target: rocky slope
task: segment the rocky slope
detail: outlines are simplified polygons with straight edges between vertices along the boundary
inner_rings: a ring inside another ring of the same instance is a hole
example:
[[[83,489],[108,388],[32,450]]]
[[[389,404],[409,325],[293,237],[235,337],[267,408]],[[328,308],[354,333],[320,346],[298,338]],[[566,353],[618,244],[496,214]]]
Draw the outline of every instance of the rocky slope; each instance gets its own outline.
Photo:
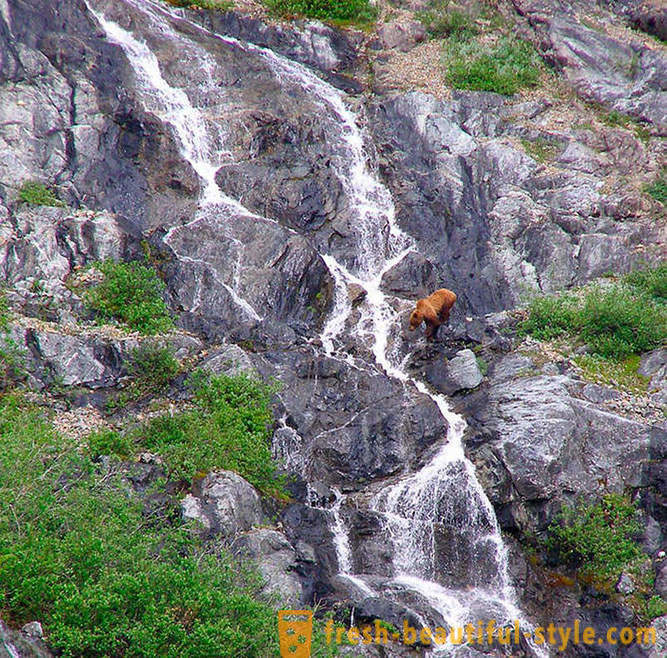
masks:
[[[58,410],[63,430],[77,433],[149,413],[147,402],[106,416],[104,402],[128,381],[124,361],[131,348],[149,339],[93,324],[76,291],[82,267],[100,259],[135,259],[148,251],[163,277],[178,329],[160,339],[190,364],[218,372],[249,369],[281,383],[275,407],[274,451],[294,476],[293,502],[279,510],[234,473],[210,474],[181,501],[184,518],[198,518],[211,533],[259,564],[269,590],[281,591],[290,604],[322,602],[342,615],[354,607],[361,618],[442,620],[442,610],[419,591],[396,586],[398,543],[388,539],[382,492],[425,470],[437,453],[454,418],[442,414],[433,392],[445,394],[469,423],[462,441],[496,517],[486,511],[468,525],[469,505],[485,510],[481,494],[458,500],[472,486],[466,473],[448,473],[425,513],[435,550],[428,577],[462,592],[501,577],[495,546],[481,546],[479,536],[493,535],[495,519],[510,548],[509,572],[520,608],[533,623],[586,619],[597,628],[632,624],[628,601],[576,585],[553,585],[547,568],[526,558],[525,546],[545,529],[563,504],[604,491],[630,491],[640,502],[657,595],[666,596],[666,512],[664,396],[667,355],[660,349],[642,358],[651,396],[621,394],[612,386],[589,383],[568,357],[516,339],[512,314],[526,290],[555,291],[661,259],[665,254],[665,207],[642,191],[661,171],[667,122],[665,47],[627,24],[664,36],[658,3],[499,2],[499,9],[553,66],[536,89],[513,97],[444,88],[429,94],[429,79],[406,77],[402,64],[432,56],[434,44],[410,28],[415,3],[397,3],[400,14],[371,35],[305,22],[287,24],[243,13],[174,12],[151,2],[9,0],[0,7],[0,272],[13,313],[10,335],[25,352],[27,385]],[[444,284],[460,296],[449,330],[432,347],[405,332],[405,315],[413,300]],[[21,183],[32,178],[54,186],[68,208],[28,207],[16,200]],[[567,655],[658,655],[659,648],[570,646]],[[0,626],[0,638],[20,655],[42,655],[38,639]],[[139,487],[156,475],[149,457],[137,466]],[[478,619],[495,615],[475,598],[469,613]],[[632,120],[608,126],[610,110]],[[183,393],[177,381],[168,394],[177,405]],[[256,528],[279,512],[280,522],[273,528]],[[146,49],[159,61],[159,79],[150,65]],[[474,355],[481,355],[490,367],[483,376]],[[547,143],[547,156],[530,148]],[[388,343],[377,347],[380,328]]]

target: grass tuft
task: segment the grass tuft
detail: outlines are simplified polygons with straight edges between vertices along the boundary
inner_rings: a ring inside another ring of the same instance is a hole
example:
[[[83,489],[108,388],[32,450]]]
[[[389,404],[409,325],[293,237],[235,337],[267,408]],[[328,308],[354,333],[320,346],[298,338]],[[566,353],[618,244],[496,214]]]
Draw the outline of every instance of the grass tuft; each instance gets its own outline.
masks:
[[[66,207],[65,203],[57,198],[56,195],[43,184],[36,181],[25,181],[19,191],[19,200],[24,203],[31,206],[39,206]]]
[[[447,80],[454,88],[495,92],[504,95],[514,95],[520,88],[536,86],[540,75],[541,62],[536,50],[530,43],[511,37],[503,37],[494,45],[484,44],[471,40],[467,41],[451,40],[446,43],[444,59]]]
[[[374,22],[377,16],[377,9],[367,0],[264,0],[264,4],[275,14],[285,17],[301,16],[323,20],[363,25]]]

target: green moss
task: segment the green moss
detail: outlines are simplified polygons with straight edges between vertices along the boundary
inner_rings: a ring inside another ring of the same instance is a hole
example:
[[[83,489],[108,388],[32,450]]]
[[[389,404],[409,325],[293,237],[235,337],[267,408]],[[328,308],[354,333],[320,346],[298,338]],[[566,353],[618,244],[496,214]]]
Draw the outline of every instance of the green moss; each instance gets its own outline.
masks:
[[[654,199],[664,205],[667,205],[667,176],[664,172],[653,182],[645,187],[645,192]]]
[[[101,320],[106,321],[114,319],[126,324],[130,329],[145,334],[154,334],[167,331],[174,326],[162,296],[165,286],[152,267],[148,267],[136,262],[120,263],[106,261],[96,266],[104,276],[103,281],[84,293],[83,300],[87,307],[96,312]]]
[[[27,205],[38,206],[66,207],[66,204],[57,198],[54,193],[43,184],[36,181],[25,181],[19,191],[19,200]]]
[[[646,393],[650,378],[639,375],[640,355],[633,355],[619,361],[613,361],[594,355],[582,355],[574,358],[575,363],[581,368],[583,376],[590,381],[628,391],[640,395]]]

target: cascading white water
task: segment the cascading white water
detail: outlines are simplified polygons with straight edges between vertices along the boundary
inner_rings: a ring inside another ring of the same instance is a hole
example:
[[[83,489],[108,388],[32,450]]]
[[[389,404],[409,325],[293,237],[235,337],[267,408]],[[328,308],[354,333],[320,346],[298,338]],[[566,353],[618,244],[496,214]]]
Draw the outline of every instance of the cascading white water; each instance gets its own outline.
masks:
[[[321,335],[326,354],[336,354],[337,337],[345,330],[350,330],[370,346],[378,366],[389,376],[433,399],[450,428],[441,448],[425,467],[384,488],[372,501],[372,507],[384,516],[388,533],[394,545],[394,584],[419,593],[453,626],[469,622],[475,604],[488,601],[499,613],[498,624],[521,617],[508,574],[506,551],[491,504],[475,476],[474,467],[465,457],[462,440],[466,422],[451,410],[445,397],[432,394],[423,383],[408,376],[391,343],[397,321],[396,312],[380,287],[383,275],[414,249],[412,242],[396,225],[392,195],[368,166],[363,134],[342,93],[321,80],[309,70],[266,49],[220,35],[208,34],[230,45],[260,55],[282,84],[293,84],[306,91],[336,125],[338,156],[331,163],[354,210],[351,231],[356,235],[356,256],[353,267],[346,267],[329,254],[321,254],[336,283],[334,307]],[[190,100],[186,92],[165,82],[157,59],[147,44],[91,8],[110,39],[122,46],[137,75],[147,109],[172,126],[183,155],[204,182],[199,208],[213,208],[227,218],[237,214],[272,222],[249,211],[240,202],[225,195],[214,181],[217,169],[232,156],[224,147],[224,136]],[[484,547],[484,555],[493,562],[493,577],[485,583],[476,583],[471,591],[433,582],[438,557],[434,523],[442,521],[460,525],[473,536],[472,546]],[[352,573],[354,561],[341,512],[345,497],[338,491],[331,514],[340,571],[370,596],[374,592],[362,579]],[[180,39],[166,18],[174,14],[148,0],[125,0],[139,11],[145,11],[165,35]],[[353,282],[367,291],[355,329],[347,327],[352,309],[346,288]],[[256,319],[260,316],[235,290],[242,256],[231,284],[217,279],[239,306]],[[203,67],[213,65],[202,47],[196,54]],[[175,227],[164,237],[168,244],[172,234],[187,227]],[[202,27],[190,24],[194,29],[205,31]],[[201,220],[200,214],[188,226]]]

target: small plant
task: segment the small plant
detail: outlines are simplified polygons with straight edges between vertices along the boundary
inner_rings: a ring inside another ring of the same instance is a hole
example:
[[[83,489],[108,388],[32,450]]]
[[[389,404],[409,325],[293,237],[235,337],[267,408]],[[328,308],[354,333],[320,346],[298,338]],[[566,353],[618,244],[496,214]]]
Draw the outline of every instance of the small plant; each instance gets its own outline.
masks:
[[[645,192],[657,201],[664,205],[667,205],[667,176],[664,172],[653,182],[645,187]]]
[[[542,163],[552,160],[560,148],[558,144],[543,138],[538,138],[532,141],[525,139],[521,139],[521,143],[525,151],[535,160]]]
[[[635,287],[662,302],[667,302],[667,264],[663,263],[653,268],[647,267],[642,269],[638,269],[628,274],[624,277],[624,281],[631,286]]]
[[[598,503],[591,505],[580,503],[574,507],[564,507],[559,517],[550,525],[548,538],[546,542],[547,548],[555,552],[561,562],[575,566],[583,576],[608,583],[615,582],[623,571],[628,569],[638,560],[644,561],[645,557],[636,538],[642,532],[637,516],[637,507],[625,496],[617,494],[606,494]]]
[[[578,305],[578,300],[574,296],[566,295],[557,296],[547,295],[533,297],[529,306],[529,317],[520,324],[521,333],[532,335],[541,340],[551,340],[566,333],[577,329],[580,324]]]
[[[57,198],[53,192],[48,189],[45,185],[36,181],[25,181],[19,191],[19,200],[24,203],[31,206],[41,206],[64,207],[67,205]]]
[[[595,285],[583,290],[580,295],[542,296],[535,297],[530,303],[528,318],[521,323],[519,332],[532,335],[541,340],[550,340],[565,334],[579,337],[587,343],[593,353],[609,359],[622,360],[634,354],[638,354],[660,346],[667,337],[667,313],[664,303],[647,293],[642,286],[661,291],[661,273],[657,270],[640,274],[634,273],[625,278],[627,282],[634,281],[634,286],[624,282],[607,286]]]
[[[134,377],[134,383],[140,395],[153,394],[158,394],[164,391],[180,371],[180,365],[170,348],[150,345],[144,345],[133,350],[128,367],[129,374]]]
[[[417,12],[416,16],[433,38],[449,38],[463,41],[469,39],[478,34],[479,30],[474,22],[474,17],[456,8],[451,8],[449,0],[434,0],[426,10]]]
[[[448,41],[445,47],[444,63],[446,70],[446,76],[450,84],[458,89],[489,91],[511,96],[521,88],[535,86],[539,80],[540,70],[540,59],[535,49],[530,43],[510,37],[503,37],[494,45],[481,44],[475,41]]]
[[[607,287],[593,286],[586,295],[580,314],[581,327],[580,332],[582,337],[595,353],[608,358],[621,359],[650,350],[661,345],[667,337],[667,316],[664,306],[657,304],[645,294],[622,285],[614,285]]]
[[[158,278],[154,269],[136,262],[122,263],[106,261],[96,266],[104,276],[104,280],[83,294],[84,303],[104,320],[116,319],[124,323],[131,329],[144,334],[155,334],[170,330],[174,325],[162,296],[166,285]]]
[[[364,24],[372,23],[376,19],[377,11],[368,0],[263,0],[268,8],[276,14],[287,17],[296,16],[301,16],[337,22]]]
[[[230,0],[166,0],[168,4],[181,8],[198,8],[215,11],[220,11],[224,12],[229,11],[234,7],[234,2]]]
[[[79,450],[75,440],[56,434],[39,409],[32,408],[17,396],[0,395],[0,597],[4,619],[16,627],[38,618],[44,626],[45,638],[53,652],[64,656],[216,656],[222,658],[278,655],[274,611],[259,599],[261,580],[253,570],[236,561],[222,549],[207,550],[194,529],[180,523],[178,515],[168,502],[159,510],[148,509],[116,466],[97,464]],[[156,483],[154,492],[167,502],[170,498],[162,482]],[[116,447],[113,438],[98,436],[96,445]],[[171,523],[156,519],[158,514],[171,514]]]
[[[3,391],[12,385],[23,380],[26,376],[25,365],[25,352],[10,335],[9,312],[9,306],[4,293],[0,290],[0,391]]]
[[[479,356],[476,356],[475,358],[479,369],[482,375],[482,376],[486,376],[488,372],[488,364],[485,359]]]

